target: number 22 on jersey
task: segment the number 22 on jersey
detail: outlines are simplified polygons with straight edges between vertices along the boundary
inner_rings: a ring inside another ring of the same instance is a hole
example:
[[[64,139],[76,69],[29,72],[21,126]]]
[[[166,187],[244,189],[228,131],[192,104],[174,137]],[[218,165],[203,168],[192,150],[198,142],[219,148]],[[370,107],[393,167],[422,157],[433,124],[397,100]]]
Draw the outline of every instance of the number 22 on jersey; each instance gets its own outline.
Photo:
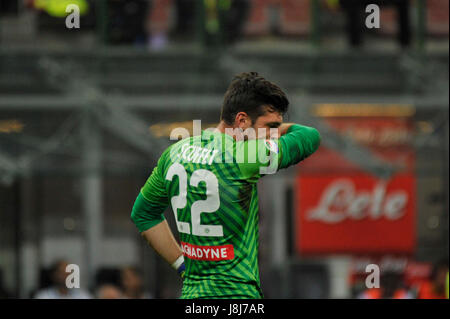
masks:
[[[195,170],[192,174],[189,185],[191,187],[198,187],[199,183],[203,181],[206,185],[206,199],[195,201],[191,207],[191,225],[187,222],[179,222],[177,213],[178,209],[183,209],[187,206],[188,184],[188,177],[185,169],[180,163],[175,163],[170,166],[165,179],[171,181],[176,174],[179,180],[179,195],[173,196],[171,199],[171,205],[174,212],[177,227],[179,232],[190,234],[192,224],[192,234],[198,236],[202,236],[223,237],[223,227],[220,225],[205,225],[201,224],[201,213],[214,213],[220,208],[219,187],[217,178],[210,170],[201,169]]]

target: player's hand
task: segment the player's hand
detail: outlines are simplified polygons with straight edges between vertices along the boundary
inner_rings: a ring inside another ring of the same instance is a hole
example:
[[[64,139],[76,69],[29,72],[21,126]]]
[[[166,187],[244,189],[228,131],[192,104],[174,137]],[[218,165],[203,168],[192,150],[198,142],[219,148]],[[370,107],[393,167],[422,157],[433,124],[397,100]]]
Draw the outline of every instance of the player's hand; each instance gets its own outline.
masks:
[[[291,126],[295,124],[296,123],[284,123],[280,125],[279,130],[279,135],[280,137],[287,133],[287,131]]]

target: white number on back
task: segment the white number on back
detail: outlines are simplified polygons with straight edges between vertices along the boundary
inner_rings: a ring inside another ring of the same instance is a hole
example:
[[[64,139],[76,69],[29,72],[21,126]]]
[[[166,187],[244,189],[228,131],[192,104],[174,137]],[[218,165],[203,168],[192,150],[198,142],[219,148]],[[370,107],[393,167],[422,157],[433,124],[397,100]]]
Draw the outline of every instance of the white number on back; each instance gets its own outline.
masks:
[[[209,171],[204,169],[200,169],[193,172],[190,181],[190,186],[194,187],[198,187],[199,183],[203,181],[206,185],[206,199],[197,201],[192,204],[191,211],[192,234],[198,236],[202,236],[223,237],[223,227],[220,225],[201,225],[201,213],[213,213],[219,209],[220,203],[218,181],[215,175]],[[171,198],[171,202],[179,232],[190,234],[190,227],[189,223],[178,221],[177,209],[183,209],[187,203],[187,174],[185,169],[180,163],[175,163],[169,168],[166,179],[172,181],[173,176],[175,175],[179,176],[179,195],[174,196]]]
[[[175,219],[177,226],[179,232],[190,234],[190,225],[186,222],[182,222],[178,221],[177,214],[177,209],[182,209],[186,206],[187,200],[186,202],[187,190],[187,174],[183,166],[178,163],[174,163],[169,169],[166,176],[166,180],[172,181],[174,175],[177,175],[179,178],[179,195],[173,196],[171,199],[171,204],[175,215]]]

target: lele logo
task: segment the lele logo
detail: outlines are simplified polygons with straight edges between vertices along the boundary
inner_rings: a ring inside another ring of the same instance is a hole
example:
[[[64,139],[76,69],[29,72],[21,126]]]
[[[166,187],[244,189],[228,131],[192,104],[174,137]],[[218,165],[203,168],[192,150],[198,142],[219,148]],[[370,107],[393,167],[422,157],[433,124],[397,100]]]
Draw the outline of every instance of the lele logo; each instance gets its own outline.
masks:
[[[379,181],[371,192],[366,190],[356,190],[353,181],[348,179],[340,179],[331,183],[324,191],[317,206],[308,212],[307,217],[310,220],[316,220],[331,224],[340,222],[347,219],[356,220],[360,220],[365,218],[375,220],[384,217],[388,220],[395,220],[400,218],[405,215],[405,208],[409,198],[407,193],[403,190],[395,190],[387,194],[386,191],[386,183]]]
[[[410,174],[399,175],[387,181],[381,180],[366,174],[359,174],[351,176],[312,176],[304,175],[299,177],[297,186],[297,194],[298,202],[296,216],[296,243],[300,253],[396,253],[413,253],[415,242],[415,178]]]

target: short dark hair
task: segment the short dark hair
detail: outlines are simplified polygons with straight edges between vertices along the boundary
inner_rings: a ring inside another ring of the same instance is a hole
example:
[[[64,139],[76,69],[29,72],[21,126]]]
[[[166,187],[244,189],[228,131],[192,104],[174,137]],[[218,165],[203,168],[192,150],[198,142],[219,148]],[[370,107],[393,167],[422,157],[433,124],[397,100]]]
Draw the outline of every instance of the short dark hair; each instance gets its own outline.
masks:
[[[264,105],[270,105],[273,110],[282,114],[286,113],[289,105],[289,101],[286,95],[280,87],[262,77],[256,72],[244,72],[235,76],[225,94],[221,112],[221,120],[225,121],[227,124],[232,125],[238,112],[246,112],[254,123],[259,116],[264,114],[265,110]]]

